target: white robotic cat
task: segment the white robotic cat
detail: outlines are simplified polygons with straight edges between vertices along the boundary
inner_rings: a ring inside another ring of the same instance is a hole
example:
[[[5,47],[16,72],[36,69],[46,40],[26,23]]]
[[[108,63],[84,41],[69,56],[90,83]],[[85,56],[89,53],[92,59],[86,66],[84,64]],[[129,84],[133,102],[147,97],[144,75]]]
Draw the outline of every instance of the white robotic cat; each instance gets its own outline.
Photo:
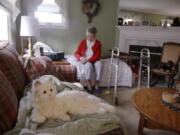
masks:
[[[76,115],[94,114],[96,113],[101,114],[109,112],[115,113],[115,108],[102,100],[101,99],[82,91],[75,90],[69,91],[65,91],[58,93],[57,92],[56,87],[53,82],[52,79],[46,80],[48,81],[43,82],[40,80],[34,80],[32,89],[33,95],[33,101],[34,107],[32,112],[31,119],[35,122],[39,123],[43,123],[47,118],[60,119],[65,120],[63,121],[68,121],[71,119],[69,114]]]

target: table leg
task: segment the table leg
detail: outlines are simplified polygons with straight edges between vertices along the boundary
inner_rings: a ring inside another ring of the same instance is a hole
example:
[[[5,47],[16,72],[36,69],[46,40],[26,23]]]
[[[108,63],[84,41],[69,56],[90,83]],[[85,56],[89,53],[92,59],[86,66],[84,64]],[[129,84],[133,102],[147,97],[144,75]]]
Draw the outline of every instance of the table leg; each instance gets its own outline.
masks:
[[[174,76],[173,75],[169,75],[169,76],[168,80],[169,78],[168,84],[168,88],[172,88],[173,84],[173,78]]]
[[[145,134],[143,132],[144,128],[145,120],[145,116],[142,114],[140,114],[139,123],[138,130],[138,134],[143,135]]]

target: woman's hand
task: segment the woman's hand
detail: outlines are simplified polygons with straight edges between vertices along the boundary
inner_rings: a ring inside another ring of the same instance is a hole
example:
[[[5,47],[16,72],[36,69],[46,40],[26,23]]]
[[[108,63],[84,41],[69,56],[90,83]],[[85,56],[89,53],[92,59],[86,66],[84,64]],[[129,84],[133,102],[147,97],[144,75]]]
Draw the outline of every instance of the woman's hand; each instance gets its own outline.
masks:
[[[81,57],[80,60],[81,64],[85,64],[87,61],[88,60],[84,57]]]

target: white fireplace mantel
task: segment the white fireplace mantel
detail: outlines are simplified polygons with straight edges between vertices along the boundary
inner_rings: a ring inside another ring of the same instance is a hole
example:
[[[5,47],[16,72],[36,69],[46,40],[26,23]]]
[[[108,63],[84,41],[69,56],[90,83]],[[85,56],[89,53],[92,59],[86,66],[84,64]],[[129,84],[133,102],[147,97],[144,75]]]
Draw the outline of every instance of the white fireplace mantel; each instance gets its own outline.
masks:
[[[121,52],[125,52],[128,53],[129,51],[129,45],[135,45],[152,46],[158,46],[156,47],[162,46],[164,42],[176,42],[180,43],[180,27],[173,27],[165,28],[161,27],[143,26],[118,26],[119,34],[118,44]]]

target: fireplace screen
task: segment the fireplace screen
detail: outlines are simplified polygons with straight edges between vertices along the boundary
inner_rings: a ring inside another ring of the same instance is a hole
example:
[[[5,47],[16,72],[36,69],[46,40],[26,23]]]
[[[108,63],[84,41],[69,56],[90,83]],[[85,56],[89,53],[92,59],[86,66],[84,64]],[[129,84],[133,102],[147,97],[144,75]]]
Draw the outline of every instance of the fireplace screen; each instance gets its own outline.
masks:
[[[140,56],[140,53],[143,48],[149,49],[150,51],[151,56],[150,57],[151,60],[150,61],[151,69],[157,67],[159,64],[161,59],[162,47],[147,46],[137,45],[130,45],[129,48],[129,54],[131,54],[133,56]],[[132,60],[132,64],[138,67],[139,67],[139,60]]]

